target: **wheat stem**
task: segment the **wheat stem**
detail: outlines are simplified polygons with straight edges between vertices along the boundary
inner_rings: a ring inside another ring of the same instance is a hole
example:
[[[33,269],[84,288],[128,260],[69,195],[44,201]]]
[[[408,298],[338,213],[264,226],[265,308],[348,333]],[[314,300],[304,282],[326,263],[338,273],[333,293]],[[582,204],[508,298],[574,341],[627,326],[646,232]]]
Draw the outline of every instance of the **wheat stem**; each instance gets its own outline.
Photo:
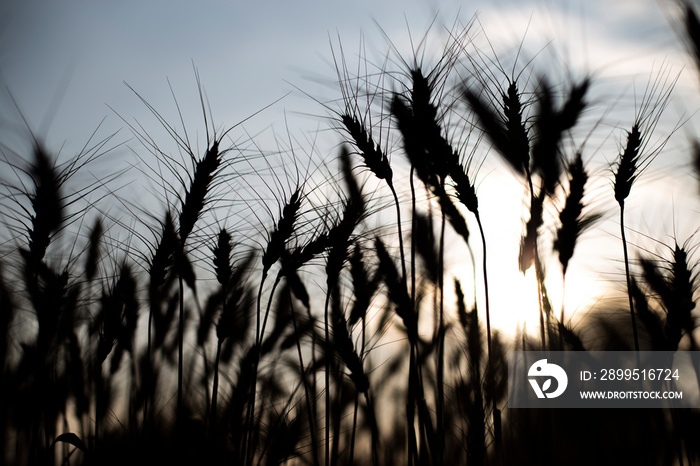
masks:
[[[407,275],[406,270],[404,248],[404,244],[402,230],[401,211],[398,196],[391,180],[387,180],[387,184],[393,196],[396,209],[397,219],[397,226],[399,241],[399,245],[401,262],[402,276],[405,284],[406,282]]]
[[[316,432],[315,419],[312,407],[312,396],[314,393],[308,384],[300,342],[301,334],[297,324],[296,313],[293,301],[291,298],[291,290],[289,290],[289,298],[292,324],[294,329],[294,334],[298,336],[295,340],[297,351],[304,390],[304,394],[306,401],[306,410],[309,423],[309,434],[311,441],[311,447],[314,466],[319,466],[318,449],[318,441],[316,437]]]
[[[637,326],[632,295],[631,277],[629,265],[627,242],[625,233],[624,218],[624,200],[620,202],[620,217],[621,239],[622,239],[626,278],[628,293],[628,299],[632,324],[634,343],[635,351],[637,354],[637,358],[640,349],[639,346]]]
[[[176,404],[178,422],[183,422],[183,406],[182,402],[183,398],[183,368],[184,346],[184,285],[182,275],[178,274],[179,294],[178,301],[179,305],[178,326],[178,358],[177,393],[177,406]]]
[[[444,464],[444,458],[445,439],[444,398],[444,383],[445,333],[446,329],[445,325],[444,304],[444,263],[445,241],[446,219],[444,212],[442,212],[441,217],[439,247],[438,259],[439,263],[438,268],[438,292],[439,296],[438,309],[439,318],[438,329],[437,370],[436,420],[437,426],[437,440],[438,444],[435,453],[437,464]]]
[[[217,345],[214,366],[214,376],[212,385],[211,406],[210,410],[209,429],[210,437],[213,437],[218,426],[217,417],[218,388],[220,358],[223,340],[217,338]]]

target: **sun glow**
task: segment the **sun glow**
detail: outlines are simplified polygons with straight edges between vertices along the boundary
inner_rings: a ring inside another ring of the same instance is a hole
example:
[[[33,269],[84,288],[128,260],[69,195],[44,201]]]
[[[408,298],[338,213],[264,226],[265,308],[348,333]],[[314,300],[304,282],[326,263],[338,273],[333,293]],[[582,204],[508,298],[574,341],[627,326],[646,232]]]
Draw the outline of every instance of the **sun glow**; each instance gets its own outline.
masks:
[[[540,305],[538,297],[538,283],[534,267],[530,267],[524,274],[519,271],[515,263],[504,256],[489,260],[489,292],[491,329],[501,332],[507,341],[519,335],[524,331],[533,336],[539,334],[540,320]],[[562,308],[562,299],[566,299],[564,320],[567,324],[576,323],[592,309],[603,292],[593,273],[587,272],[585,268],[573,268],[567,273],[566,290],[564,287],[558,262],[552,260],[545,278],[545,288],[551,306],[553,319],[560,320]],[[466,295],[467,308],[473,307],[474,301],[473,269],[465,265],[451,268],[451,272],[461,283]],[[486,329],[486,321],[483,276],[477,266],[476,291],[476,301],[479,311],[482,328]]]
[[[490,294],[492,326],[507,334],[514,334],[524,328],[532,332],[539,324],[539,312],[538,289],[535,269],[531,267],[524,275],[515,270],[511,273],[501,272],[499,282]]]

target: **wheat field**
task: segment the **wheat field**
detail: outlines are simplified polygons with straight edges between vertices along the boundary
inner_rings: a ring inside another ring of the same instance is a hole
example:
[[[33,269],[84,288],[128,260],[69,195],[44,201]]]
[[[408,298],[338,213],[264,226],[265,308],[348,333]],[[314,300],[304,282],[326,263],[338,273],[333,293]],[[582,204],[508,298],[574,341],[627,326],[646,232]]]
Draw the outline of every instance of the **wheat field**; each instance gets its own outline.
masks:
[[[437,49],[418,38],[408,56],[387,36],[388,53],[381,63],[332,39],[332,99],[304,83],[297,90],[315,106],[327,145],[286,128],[271,142],[245,130],[244,122],[265,119],[267,106],[242,121],[227,124],[212,117],[204,79],[193,69],[200,129],[168,117],[135,88],[130,89],[149,114],[149,123],[119,115],[131,139],[123,143],[118,132],[90,138],[76,156],[46,145],[26,123],[22,151],[1,140],[3,185],[0,278],[2,454],[5,464],[166,464],[437,464],[694,464],[700,461],[698,410],[544,410],[508,409],[506,354],[512,350],[595,351],[697,351],[696,308],[698,281],[697,238],[694,233],[670,237],[640,220],[637,193],[652,186],[668,151],[681,158],[685,172],[700,178],[700,139],[691,130],[693,116],[668,115],[680,73],[663,64],[650,64],[649,76],[635,86],[631,106],[605,95],[595,73],[578,75],[542,56],[499,57],[482,39],[489,36],[476,19],[449,27]],[[686,74],[700,77],[700,10],[681,2],[678,26],[685,41]],[[515,284],[492,264],[502,261],[528,280],[532,320],[518,320],[515,334],[497,324],[519,312]],[[614,292],[607,300],[579,283],[580,263],[591,261]],[[509,214],[521,230],[511,245],[496,222]],[[671,214],[694,232],[699,226],[697,211],[679,209]],[[127,167],[116,169],[110,160],[117,152],[128,155]],[[601,236],[615,248],[614,260],[596,244]],[[686,197],[700,199],[698,184],[685,184]],[[617,110],[625,117],[624,127],[607,124]],[[138,185],[148,189],[148,201],[133,195]],[[172,92],[178,113],[182,97]]]

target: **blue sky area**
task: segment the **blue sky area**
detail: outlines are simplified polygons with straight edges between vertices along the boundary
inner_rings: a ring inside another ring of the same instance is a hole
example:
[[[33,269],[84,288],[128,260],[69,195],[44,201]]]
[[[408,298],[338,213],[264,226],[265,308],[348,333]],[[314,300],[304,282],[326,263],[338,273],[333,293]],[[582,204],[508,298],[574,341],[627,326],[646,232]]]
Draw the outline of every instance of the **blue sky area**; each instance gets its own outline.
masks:
[[[142,115],[143,107],[123,82],[127,82],[159,110],[172,102],[166,78],[185,104],[193,90],[193,62],[198,68],[217,119],[228,122],[243,118],[294,89],[289,83],[305,88],[312,88],[306,77],[333,79],[329,41],[341,37],[343,45],[354,53],[362,33],[370,51],[383,55],[388,48],[379,26],[400,46],[406,46],[407,29],[419,38],[434,19],[433,31],[440,32],[458,20],[465,24],[477,13],[488,36],[497,46],[514,45],[526,35],[526,45],[535,51],[553,38],[551,47],[579,66],[607,74],[627,72],[622,62],[631,62],[644,74],[660,56],[674,52],[675,39],[664,5],[652,0],[590,1],[441,1],[382,1],[330,2],[320,1],[200,2],[146,1],[103,2],[73,1],[51,2],[8,0],[0,6],[0,74],[4,118],[14,120],[17,114],[6,105],[9,92],[34,129],[53,142],[85,138],[103,117],[115,118],[109,106],[127,118]],[[288,99],[275,109],[296,109],[298,102]],[[120,126],[119,121],[108,123],[109,129]]]

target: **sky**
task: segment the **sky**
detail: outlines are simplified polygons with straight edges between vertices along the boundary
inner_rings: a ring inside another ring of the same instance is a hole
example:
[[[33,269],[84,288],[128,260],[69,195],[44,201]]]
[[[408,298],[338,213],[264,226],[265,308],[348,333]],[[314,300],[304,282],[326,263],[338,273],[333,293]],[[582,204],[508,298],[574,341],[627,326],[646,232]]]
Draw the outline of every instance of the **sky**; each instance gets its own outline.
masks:
[[[158,109],[172,102],[166,79],[170,81],[178,96],[192,94],[193,63],[199,71],[217,117],[223,121],[242,119],[293,90],[292,85],[310,89],[307,77],[333,78],[329,41],[341,38],[343,45],[353,52],[362,33],[367,44],[383,55],[388,47],[378,28],[406,51],[407,28],[418,38],[433,20],[438,32],[458,19],[466,24],[476,13],[493,43],[515,45],[524,36],[534,49],[553,38],[571,61],[595,70],[604,67],[604,73],[622,73],[629,67],[643,66],[636,60],[645,59],[647,67],[673,44],[675,39],[663,6],[654,0],[590,1],[493,1],[459,2],[455,1],[265,2],[205,2],[127,1],[116,4],[82,1],[50,2],[8,0],[2,4],[0,27],[0,78],[5,89],[3,102],[9,91],[32,126],[57,142],[73,138],[85,138],[103,117],[114,118],[107,105],[128,118],[138,115],[143,106],[124,83],[128,83]],[[292,109],[299,103],[289,98],[275,109]],[[610,70],[612,62],[617,62],[617,70]]]
[[[199,75],[217,129],[246,120],[235,133],[244,140],[250,134],[265,151],[278,147],[273,135],[292,134],[308,147],[317,137],[319,147],[335,148],[340,137],[329,129],[326,110],[315,101],[340,97],[331,85],[335,77],[332,50],[355,60],[360,43],[376,64],[389,53],[389,40],[405,54],[430,26],[436,46],[454,23],[467,24],[477,15],[473,29],[484,47],[486,37],[499,56],[512,57],[522,42],[522,57],[567,64],[560,72],[578,79],[590,74],[594,80],[591,102],[602,122],[588,144],[598,173],[591,204],[610,206],[602,198],[611,187],[605,171],[634,116],[634,107],[650,77],[665,73],[672,79],[679,76],[660,135],[685,122],[667,145],[666,156],[658,158],[639,183],[640,195],[630,202],[630,222],[639,233],[632,233],[632,240],[653,249],[643,238],[646,233],[668,242],[677,233],[680,242],[694,234],[698,216],[697,187],[677,182],[695,183],[687,174],[686,148],[690,137],[699,133],[692,117],[697,107],[698,81],[679,41],[671,3],[652,0],[446,1],[221,1],[123,1],[119,2],[6,0],[0,4],[0,132],[4,151],[26,142],[27,126],[49,147],[67,156],[78,152],[96,129],[98,138],[117,132],[112,141],[119,146],[111,155],[114,166],[129,166],[133,153],[144,150],[128,127],[141,124],[151,134],[158,134],[158,123],[135,92],[172,122],[177,122],[176,96],[192,138],[202,142],[205,136],[195,74]],[[488,237],[495,245],[490,267],[494,278],[493,300],[495,325],[510,331],[524,318],[512,310],[533,299],[534,278],[520,276],[515,265],[523,215],[523,186],[493,156],[483,166],[476,178]],[[616,246],[619,241],[615,212],[606,212],[605,222],[580,245],[588,251],[574,256],[570,284],[567,290],[567,310],[587,309],[591,297],[604,292],[600,281],[619,285],[621,266]],[[455,257],[455,275],[472,267]],[[128,194],[139,192],[138,169],[128,174],[138,179]]]

